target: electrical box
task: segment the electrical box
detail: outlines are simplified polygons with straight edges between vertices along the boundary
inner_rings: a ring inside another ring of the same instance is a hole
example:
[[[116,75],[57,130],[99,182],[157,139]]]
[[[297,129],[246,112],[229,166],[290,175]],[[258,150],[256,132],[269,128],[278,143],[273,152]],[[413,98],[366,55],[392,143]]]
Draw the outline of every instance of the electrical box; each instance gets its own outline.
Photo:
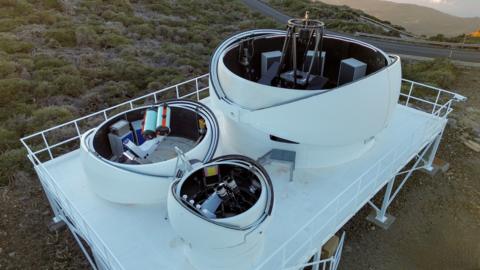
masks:
[[[267,72],[269,67],[275,62],[280,62],[281,54],[281,52],[279,51],[272,51],[268,52],[263,52],[261,55],[261,77],[265,76]]]
[[[340,66],[338,80],[338,86],[355,81],[366,76],[367,64],[353,58],[349,58],[341,61]]]
[[[322,50],[321,54],[319,51],[317,55],[315,55],[315,51],[311,50],[310,49],[307,53],[304,69],[304,71],[308,71],[312,58],[314,58],[314,62],[312,67],[311,74],[323,76],[324,70],[325,58],[326,52]]]
[[[139,120],[131,122],[132,129],[134,133],[135,141],[135,142],[137,145],[141,145],[145,142],[145,138],[143,137],[142,130],[142,120]]]
[[[113,156],[118,157],[122,156],[123,152],[126,150],[123,144],[128,140],[134,142],[134,136],[130,129],[130,125],[128,121],[124,120],[120,120],[110,126],[110,131],[108,137]]]

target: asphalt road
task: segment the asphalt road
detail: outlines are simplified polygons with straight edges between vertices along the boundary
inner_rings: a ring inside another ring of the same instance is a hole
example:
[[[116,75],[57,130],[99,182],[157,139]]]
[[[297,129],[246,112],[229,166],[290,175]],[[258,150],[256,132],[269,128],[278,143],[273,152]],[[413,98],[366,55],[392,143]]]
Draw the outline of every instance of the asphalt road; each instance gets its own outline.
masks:
[[[480,63],[480,51],[444,48],[425,45],[412,44],[372,38],[351,36],[343,33],[338,33],[330,31],[326,32],[338,35],[351,37],[371,44],[389,53],[425,57],[434,58],[441,57],[450,58],[454,60],[477,63]],[[285,24],[291,17],[278,11],[266,4],[258,0],[241,0],[249,7],[267,16],[271,17],[279,23]]]

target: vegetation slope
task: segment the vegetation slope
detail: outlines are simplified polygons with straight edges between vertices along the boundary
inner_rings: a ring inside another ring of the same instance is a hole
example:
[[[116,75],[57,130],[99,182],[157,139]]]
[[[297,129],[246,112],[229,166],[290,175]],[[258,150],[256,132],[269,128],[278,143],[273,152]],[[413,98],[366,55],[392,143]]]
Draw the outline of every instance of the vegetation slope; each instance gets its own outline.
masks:
[[[19,170],[27,170],[31,167],[25,159],[25,152],[18,141],[20,137],[108,106],[153,89],[157,89],[208,72],[209,57],[216,45],[229,34],[245,29],[276,27],[274,22],[250,11],[238,1],[218,0],[199,1],[187,0],[91,0],[77,1],[43,0],[0,0],[0,123],[0,161],[0,186],[12,181]]]
[[[225,37],[231,33],[251,28],[283,27],[250,11],[238,1],[220,0],[92,0],[72,1],[50,0],[0,0],[0,123],[0,214],[0,269],[88,269],[88,264],[68,232],[48,232],[47,227],[52,215],[48,203],[19,142],[20,137],[111,105],[135,96],[208,72],[209,57],[215,46]],[[405,67],[406,76],[423,81],[427,80],[439,86],[448,87],[457,79],[458,70],[448,62],[438,60],[421,64],[410,64]],[[351,23],[352,11],[334,8],[328,12],[330,27],[344,31],[383,31],[366,25]],[[300,0],[298,6],[292,1],[284,1],[296,9],[296,15],[303,16],[307,1]],[[311,10],[313,14],[323,12]]]
[[[327,4],[319,1],[303,0],[266,0],[267,3],[275,8],[295,17],[303,17],[306,10],[310,12],[310,17],[313,18],[319,19],[325,23],[328,30],[334,30],[339,32],[350,33],[360,32],[398,37],[399,33],[397,32],[370,22],[361,17],[365,17],[382,23],[390,27],[403,31],[406,31],[401,25],[395,25],[388,21],[379,19],[360,10],[351,8],[347,6],[342,6]]]
[[[379,18],[388,20],[394,23],[403,25],[409,31],[420,35],[433,36],[437,34],[442,34],[448,37],[472,33],[480,26],[480,17],[472,18],[466,18],[450,15],[432,8],[419,5],[404,3],[396,3],[391,1],[377,0],[321,0],[326,3],[337,5],[346,5],[352,8],[359,9],[369,14]],[[458,2],[457,5],[462,4]]]

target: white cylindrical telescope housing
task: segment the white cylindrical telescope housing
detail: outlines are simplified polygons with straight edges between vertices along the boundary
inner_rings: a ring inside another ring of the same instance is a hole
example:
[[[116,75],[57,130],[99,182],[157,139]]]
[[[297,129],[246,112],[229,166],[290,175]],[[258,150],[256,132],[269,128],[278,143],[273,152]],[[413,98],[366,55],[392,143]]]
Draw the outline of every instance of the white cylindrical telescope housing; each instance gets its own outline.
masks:
[[[239,270],[244,269],[252,269],[263,250],[263,246],[265,230],[273,209],[273,188],[269,176],[260,164],[249,158],[236,155],[219,157],[206,164],[194,166],[193,170],[185,174],[181,179],[174,182],[169,190],[169,196],[167,202],[169,220],[173,228],[185,242],[185,252],[192,265],[198,270],[227,269]],[[223,198],[220,204],[207,215],[203,210],[209,198],[220,189],[224,190],[219,195]]]
[[[334,166],[356,158],[368,151],[375,141],[375,137],[388,125],[398,101],[401,84],[401,65],[399,57],[389,56],[377,48],[366,43],[352,39],[333,35],[325,35],[323,44],[324,62],[323,75],[328,82],[320,89],[294,89],[260,83],[262,75],[251,71],[259,68],[262,52],[279,51],[286,32],[275,30],[255,30],[235,35],[228,39],[218,47],[213,56],[210,68],[210,95],[213,103],[225,116],[225,126],[229,135],[226,139],[230,147],[242,154],[257,158],[275,148],[297,151],[296,168],[309,168]],[[366,67],[365,75],[349,83],[340,83],[340,74],[346,73],[339,67],[347,60],[363,63]],[[254,54],[248,76],[237,62],[239,44],[247,39],[254,39]]]
[[[81,157],[85,173],[92,189],[96,194],[105,199],[113,202],[131,204],[137,204],[158,203],[166,200],[169,186],[175,174],[177,159],[175,147],[181,148],[187,158],[204,162],[208,162],[214,155],[218,144],[219,134],[218,124],[215,116],[204,104],[187,100],[170,100],[165,102],[171,110],[171,117],[169,125],[171,130],[168,136],[160,142],[158,146],[157,161],[142,163],[120,162],[118,158],[113,156],[112,150],[113,146],[108,136],[112,125],[120,120],[125,120],[130,123],[142,121],[145,111],[152,106],[142,107],[123,112],[109,119],[96,128],[85,133],[81,139]],[[206,128],[199,130],[199,119],[205,123]],[[130,132],[141,132],[138,130],[130,130]]]

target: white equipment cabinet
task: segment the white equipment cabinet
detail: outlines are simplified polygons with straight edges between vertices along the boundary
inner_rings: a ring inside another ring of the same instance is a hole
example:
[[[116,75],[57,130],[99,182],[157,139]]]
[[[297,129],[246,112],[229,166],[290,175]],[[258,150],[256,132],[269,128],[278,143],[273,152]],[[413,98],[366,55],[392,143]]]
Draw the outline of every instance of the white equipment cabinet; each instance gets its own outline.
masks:
[[[463,96],[444,90],[410,81],[404,80],[399,102],[395,107],[389,125],[376,136],[376,141],[369,150],[359,157],[334,167],[312,168],[296,168],[291,182],[289,165],[273,162],[264,166],[272,180],[275,197],[274,210],[264,234],[264,247],[253,267],[259,270],[302,269],[308,265],[320,270],[324,266],[334,269],[338,268],[344,236],[335,255],[331,258],[320,260],[319,253],[323,244],[333,235],[361,208],[368,202],[376,210],[378,222],[387,222],[386,209],[412,172],[421,168],[430,169],[453,103],[464,100]],[[209,106],[217,116],[222,131],[225,119],[207,96],[209,75],[207,74],[175,86],[146,95],[113,107],[31,135],[20,139],[28,151],[28,157],[33,164],[54,212],[54,221],[65,222],[78,242],[94,269],[194,269],[184,254],[185,243],[174,231],[169,221],[165,202],[154,204],[115,204],[102,199],[90,191],[88,177],[82,168],[79,146],[80,136],[90,128],[89,124],[109,119],[115,109],[129,109],[154,103],[169,91],[179,98],[194,98]],[[221,132],[217,155],[234,154],[228,143],[229,133]],[[382,206],[376,206],[369,200],[385,186],[388,186]],[[53,134],[60,132],[72,135],[59,141],[52,141]],[[420,86],[423,92],[422,96],[432,96],[432,100],[416,95],[416,89]],[[398,190],[393,190],[393,183],[398,177],[402,178]],[[179,90],[189,86],[190,91],[182,96]],[[412,163],[413,167],[403,168]]]

